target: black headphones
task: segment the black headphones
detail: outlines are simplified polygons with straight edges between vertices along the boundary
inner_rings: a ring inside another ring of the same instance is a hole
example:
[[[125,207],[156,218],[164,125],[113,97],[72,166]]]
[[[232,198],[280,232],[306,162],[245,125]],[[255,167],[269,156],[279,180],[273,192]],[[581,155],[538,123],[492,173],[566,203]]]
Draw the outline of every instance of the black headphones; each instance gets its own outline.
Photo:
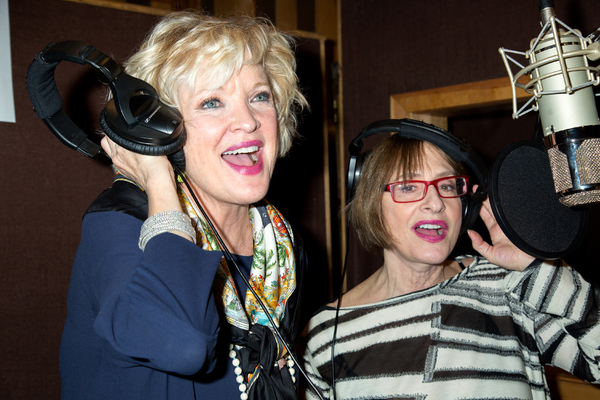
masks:
[[[100,82],[109,85],[112,97],[100,115],[100,125],[108,137],[121,146],[133,152],[154,156],[168,155],[172,162],[184,170],[185,163],[182,148],[185,142],[186,134],[182,118],[177,110],[160,101],[155,89],[147,83],[124,73],[115,61],[85,42],[75,41],[66,41],[49,44],[37,55],[27,71],[27,89],[36,114],[64,144],[90,157],[98,159],[105,157],[102,147],[94,141],[69,118],[62,108],[62,100],[58,91],[54,77],[55,68],[62,61],[68,61],[84,65],[89,64],[95,68],[96,76]]]
[[[394,132],[403,137],[426,141],[435,145],[455,160],[468,168],[471,178],[478,187],[475,193],[463,197],[463,219],[460,233],[466,232],[476,221],[481,203],[487,196],[486,178],[488,174],[488,168],[478,154],[472,150],[469,144],[457,138],[441,128],[419,121],[408,119],[391,119],[373,122],[364,128],[360,134],[349,144],[350,157],[346,184],[347,190],[347,202],[351,200],[355,194],[363,164],[369,152],[361,153],[363,146],[363,139],[378,133],[390,133]]]

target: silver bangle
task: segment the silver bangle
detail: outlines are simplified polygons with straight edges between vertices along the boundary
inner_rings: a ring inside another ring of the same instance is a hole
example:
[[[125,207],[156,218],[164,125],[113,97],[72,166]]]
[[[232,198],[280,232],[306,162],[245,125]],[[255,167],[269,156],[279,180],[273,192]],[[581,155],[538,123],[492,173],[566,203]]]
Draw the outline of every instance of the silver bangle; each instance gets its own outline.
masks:
[[[153,215],[144,222],[141,228],[138,246],[143,252],[148,241],[159,234],[171,231],[180,231],[190,236],[194,243],[196,243],[196,231],[192,225],[189,216],[182,212],[178,211],[165,211]]]

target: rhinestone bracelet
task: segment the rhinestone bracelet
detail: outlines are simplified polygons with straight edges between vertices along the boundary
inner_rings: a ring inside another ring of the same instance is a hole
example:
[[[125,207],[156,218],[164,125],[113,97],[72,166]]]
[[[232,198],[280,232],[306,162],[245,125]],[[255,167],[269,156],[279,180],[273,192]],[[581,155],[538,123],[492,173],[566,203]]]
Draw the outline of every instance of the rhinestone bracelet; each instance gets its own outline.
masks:
[[[178,211],[165,211],[153,215],[144,222],[141,229],[138,245],[141,250],[144,251],[146,245],[151,238],[165,232],[174,231],[180,231],[190,236],[194,243],[196,243],[196,232],[191,223],[189,216],[182,212]]]

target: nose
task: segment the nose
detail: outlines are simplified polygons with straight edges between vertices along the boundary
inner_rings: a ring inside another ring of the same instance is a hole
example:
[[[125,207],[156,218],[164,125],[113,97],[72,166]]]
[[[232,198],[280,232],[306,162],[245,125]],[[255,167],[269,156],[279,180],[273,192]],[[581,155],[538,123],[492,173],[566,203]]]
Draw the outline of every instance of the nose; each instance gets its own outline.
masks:
[[[422,207],[435,213],[439,213],[445,209],[445,205],[444,201],[439,194],[438,190],[434,183],[430,183],[426,188],[426,193],[424,198],[422,201]]]
[[[251,133],[258,129],[260,125],[259,121],[256,117],[254,111],[250,105],[246,103],[244,103],[234,109],[232,122],[229,128],[234,132],[239,131],[247,133]]]

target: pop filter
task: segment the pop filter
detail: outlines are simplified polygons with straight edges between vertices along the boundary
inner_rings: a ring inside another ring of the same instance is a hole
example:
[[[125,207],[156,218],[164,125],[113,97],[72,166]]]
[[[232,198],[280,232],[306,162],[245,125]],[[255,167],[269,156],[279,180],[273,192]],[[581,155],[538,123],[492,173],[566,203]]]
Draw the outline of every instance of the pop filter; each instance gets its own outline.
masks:
[[[502,151],[493,162],[488,178],[488,190],[491,207],[499,225],[509,240],[526,253],[540,259],[554,259],[563,257],[577,248],[585,237],[589,213],[587,208],[571,208],[564,205],[556,198],[552,174],[547,153],[541,141],[531,141],[515,142]]]

